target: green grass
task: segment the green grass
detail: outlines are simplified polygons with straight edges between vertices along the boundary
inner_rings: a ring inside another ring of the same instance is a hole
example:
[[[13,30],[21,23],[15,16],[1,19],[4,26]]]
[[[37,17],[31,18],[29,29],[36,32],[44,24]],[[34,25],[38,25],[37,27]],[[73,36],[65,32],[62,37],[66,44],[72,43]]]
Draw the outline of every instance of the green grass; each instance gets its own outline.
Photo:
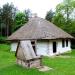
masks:
[[[53,57],[43,57],[43,61],[42,59],[44,65],[48,66],[54,69],[51,70],[46,72],[40,72],[36,69],[35,68],[29,69],[27,69],[17,65],[16,62],[15,54],[11,52],[10,51],[10,46],[9,45],[1,44],[0,45],[0,75],[75,75],[75,53],[74,49],[71,53],[66,53],[62,55],[64,55],[73,56],[74,58],[67,58]]]

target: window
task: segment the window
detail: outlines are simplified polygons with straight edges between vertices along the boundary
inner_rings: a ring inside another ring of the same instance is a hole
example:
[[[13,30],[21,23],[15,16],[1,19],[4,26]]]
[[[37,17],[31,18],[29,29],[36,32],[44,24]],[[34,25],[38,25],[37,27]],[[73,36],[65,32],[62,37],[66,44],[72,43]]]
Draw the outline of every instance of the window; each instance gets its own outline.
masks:
[[[66,41],[62,40],[62,47],[65,47],[65,42]]]
[[[68,38],[66,41],[66,47],[68,47]]]

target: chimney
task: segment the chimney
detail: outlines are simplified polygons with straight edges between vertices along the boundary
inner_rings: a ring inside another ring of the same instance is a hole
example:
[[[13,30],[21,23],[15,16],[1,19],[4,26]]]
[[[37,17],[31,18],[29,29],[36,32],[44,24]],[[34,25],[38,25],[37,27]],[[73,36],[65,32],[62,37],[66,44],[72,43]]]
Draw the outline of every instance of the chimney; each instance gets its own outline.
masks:
[[[36,18],[37,17],[37,13],[32,13],[30,17],[29,16],[29,20],[32,18]]]

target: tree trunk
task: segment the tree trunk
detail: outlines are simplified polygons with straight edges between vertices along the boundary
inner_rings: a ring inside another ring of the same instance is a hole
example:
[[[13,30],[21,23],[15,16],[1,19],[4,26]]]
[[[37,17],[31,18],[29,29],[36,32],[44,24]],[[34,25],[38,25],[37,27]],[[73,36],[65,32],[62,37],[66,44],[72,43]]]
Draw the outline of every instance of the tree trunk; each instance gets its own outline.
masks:
[[[69,9],[67,5],[67,25],[69,21]]]
[[[8,38],[9,34],[9,23],[8,19],[6,25],[7,31],[7,35],[6,35]]]
[[[1,25],[1,37],[2,35],[2,23]]]

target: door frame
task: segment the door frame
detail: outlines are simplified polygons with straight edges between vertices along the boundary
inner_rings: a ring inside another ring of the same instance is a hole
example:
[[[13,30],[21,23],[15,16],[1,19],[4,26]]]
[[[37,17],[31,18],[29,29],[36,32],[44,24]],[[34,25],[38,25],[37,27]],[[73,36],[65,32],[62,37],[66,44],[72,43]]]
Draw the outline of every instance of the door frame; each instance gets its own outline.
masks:
[[[53,41],[52,43],[53,53],[56,53],[57,51],[57,45],[56,41]]]

